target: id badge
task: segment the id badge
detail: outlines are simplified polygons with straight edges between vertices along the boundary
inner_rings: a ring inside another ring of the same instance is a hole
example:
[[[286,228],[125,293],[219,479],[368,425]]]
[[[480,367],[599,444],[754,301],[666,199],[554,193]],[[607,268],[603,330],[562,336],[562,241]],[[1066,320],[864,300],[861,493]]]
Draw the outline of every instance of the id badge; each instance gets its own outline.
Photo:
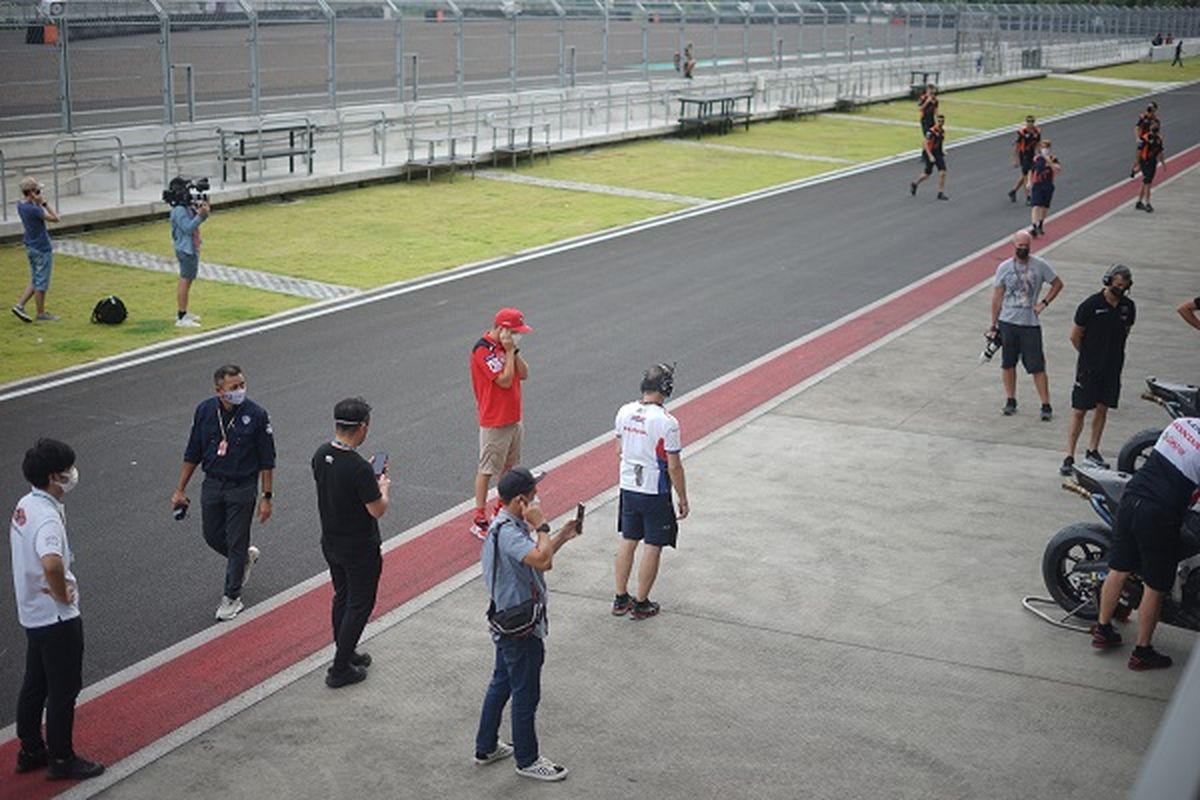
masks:
[[[222,439],[218,445],[216,452],[217,457],[222,457],[226,455],[227,451],[227,440]]]

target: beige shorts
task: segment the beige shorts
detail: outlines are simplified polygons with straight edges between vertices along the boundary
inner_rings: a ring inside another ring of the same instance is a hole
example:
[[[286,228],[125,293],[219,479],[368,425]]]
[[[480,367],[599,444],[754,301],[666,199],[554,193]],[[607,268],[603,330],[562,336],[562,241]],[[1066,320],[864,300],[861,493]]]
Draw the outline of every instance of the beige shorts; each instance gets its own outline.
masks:
[[[519,463],[523,433],[523,422],[517,422],[510,425],[496,428],[480,428],[480,451],[479,472],[486,475],[500,475],[506,467],[510,467]]]

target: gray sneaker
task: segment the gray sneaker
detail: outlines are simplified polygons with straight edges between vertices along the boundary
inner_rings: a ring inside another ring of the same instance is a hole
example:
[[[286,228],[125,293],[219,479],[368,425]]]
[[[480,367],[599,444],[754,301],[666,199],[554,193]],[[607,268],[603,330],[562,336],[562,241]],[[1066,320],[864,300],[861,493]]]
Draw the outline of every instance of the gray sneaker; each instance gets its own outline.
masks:
[[[224,595],[215,613],[215,619],[219,621],[229,621],[236,617],[244,608],[243,601],[239,598],[230,598]]]
[[[533,763],[523,768],[517,766],[516,773],[521,776],[543,781],[559,781],[565,779],[568,773],[567,767],[556,764],[543,756],[539,756]]]
[[[491,753],[485,754],[476,753],[474,757],[474,763],[477,765],[485,765],[511,757],[514,753],[514,749],[512,745],[499,740],[496,747]]]
[[[38,313],[36,318],[38,322],[39,321],[50,322],[59,321],[60,317],[58,315],[52,314],[48,312]]]
[[[25,310],[23,306],[19,305],[14,305],[11,309],[12,313],[22,321],[26,323],[32,323],[33,319]]]

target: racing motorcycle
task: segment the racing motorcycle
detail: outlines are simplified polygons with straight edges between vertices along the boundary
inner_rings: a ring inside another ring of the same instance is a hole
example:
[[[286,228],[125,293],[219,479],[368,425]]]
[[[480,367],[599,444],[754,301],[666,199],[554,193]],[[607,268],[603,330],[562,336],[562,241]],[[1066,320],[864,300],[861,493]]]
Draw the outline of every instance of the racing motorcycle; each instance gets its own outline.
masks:
[[[1050,595],[1062,609],[1081,619],[1093,620],[1097,618],[1101,585],[1108,573],[1107,559],[1111,545],[1117,507],[1131,474],[1081,464],[1073,469],[1073,476],[1064,481],[1063,488],[1087,500],[1101,522],[1079,522],[1063,528],[1047,543],[1042,560],[1043,580]],[[1189,509],[1182,529],[1181,558],[1174,587],[1164,601],[1160,622],[1192,630],[1200,630],[1200,514]],[[1134,574],[1129,577],[1123,590],[1115,617],[1125,619],[1141,602],[1143,587],[1140,577]]]
[[[1140,397],[1162,406],[1172,419],[1183,417],[1200,417],[1200,388],[1194,385],[1159,381],[1155,376],[1149,376],[1146,380],[1148,388]],[[1117,469],[1123,472],[1132,474],[1140,467],[1153,448],[1164,428],[1149,428],[1139,432],[1129,439],[1119,452],[1117,460]]]

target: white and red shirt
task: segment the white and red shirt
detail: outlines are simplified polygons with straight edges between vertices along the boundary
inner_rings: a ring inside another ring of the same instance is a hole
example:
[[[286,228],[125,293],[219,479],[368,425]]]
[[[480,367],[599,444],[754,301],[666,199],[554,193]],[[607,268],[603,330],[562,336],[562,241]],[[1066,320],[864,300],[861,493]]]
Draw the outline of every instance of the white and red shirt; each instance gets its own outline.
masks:
[[[1181,513],[1196,501],[1197,488],[1200,483],[1200,418],[1184,418],[1174,419],[1161,434],[1145,464],[1137,471],[1127,486],[1126,493],[1146,498],[1168,511]]]
[[[80,616],[76,580],[70,569],[73,559],[65,528],[65,511],[63,505],[51,494],[35,488],[18,502],[12,516],[10,531],[13,575],[19,621],[24,628],[38,628]],[[64,562],[66,583],[76,591],[74,602],[66,604],[58,602],[49,593],[42,560],[46,555],[59,555]]]
[[[615,434],[620,443],[621,456],[620,475],[620,489],[652,495],[670,495],[671,485],[668,470],[668,455],[681,453],[681,437],[678,421],[660,405],[636,401],[623,405],[616,415]]]
[[[476,399],[480,427],[489,428],[504,427],[518,422],[522,419],[521,396],[521,379],[514,368],[512,384],[507,388],[497,385],[496,380],[504,369],[508,356],[502,345],[491,337],[490,332],[485,334],[474,345],[471,356],[471,378]]]

